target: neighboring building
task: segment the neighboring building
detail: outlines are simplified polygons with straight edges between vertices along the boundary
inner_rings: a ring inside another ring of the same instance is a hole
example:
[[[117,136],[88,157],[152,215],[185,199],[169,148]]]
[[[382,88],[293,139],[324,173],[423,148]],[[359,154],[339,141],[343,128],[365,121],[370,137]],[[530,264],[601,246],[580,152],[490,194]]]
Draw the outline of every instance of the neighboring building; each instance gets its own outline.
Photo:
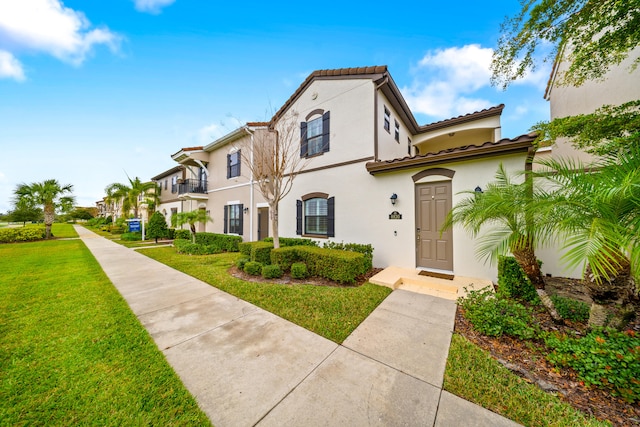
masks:
[[[184,183],[185,175],[185,166],[179,165],[151,178],[157,184],[159,193],[158,204],[155,210],[161,213],[165,218],[168,226],[171,226],[171,216],[179,212],[183,212],[182,205],[182,199],[180,199],[180,185]]]
[[[305,168],[296,178],[291,193],[279,203],[279,233],[281,237],[305,236],[321,241],[371,243],[374,247],[374,265],[378,267],[398,266],[454,275],[496,280],[496,267],[476,261],[475,246],[469,235],[459,227],[440,235],[439,226],[451,207],[464,196],[461,191],[479,191],[492,181],[500,162],[511,172],[523,170],[532,148],[533,135],[525,135],[512,139],[500,138],[500,116],[504,105],[423,126],[418,124],[385,66],[315,71],[306,79],[268,123],[249,123],[204,147],[182,149],[171,157],[185,167],[188,186],[180,195],[185,210],[207,209],[215,221],[201,228],[209,231],[239,234],[246,240],[257,240],[267,236],[265,228],[268,209],[243,163],[244,156],[237,152],[238,147],[248,147],[252,136],[270,129],[281,130],[287,116],[295,113],[299,119],[300,142],[295,152],[307,162]]]

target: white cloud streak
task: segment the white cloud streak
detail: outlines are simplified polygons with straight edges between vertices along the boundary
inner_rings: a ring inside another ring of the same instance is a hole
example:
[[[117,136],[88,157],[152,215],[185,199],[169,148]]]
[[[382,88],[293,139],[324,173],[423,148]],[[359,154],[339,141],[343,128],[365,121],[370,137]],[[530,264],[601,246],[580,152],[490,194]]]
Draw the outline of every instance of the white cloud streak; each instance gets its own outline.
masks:
[[[168,6],[175,2],[175,0],[134,0],[135,8],[139,11],[153,14],[157,14],[161,13],[162,9],[163,8]]]
[[[96,45],[104,45],[114,52],[118,51],[122,37],[106,28],[91,28],[91,24],[82,12],[65,7],[59,0],[21,0],[19,1],[0,1],[0,47],[6,52],[11,51],[12,56],[21,51],[29,51],[42,52],[53,56],[65,62],[78,66],[82,64]]]
[[[14,79],[18,81],[24,81],[25,77],[22,65],[11,53],[0,49],[0,78],[9,78]]]

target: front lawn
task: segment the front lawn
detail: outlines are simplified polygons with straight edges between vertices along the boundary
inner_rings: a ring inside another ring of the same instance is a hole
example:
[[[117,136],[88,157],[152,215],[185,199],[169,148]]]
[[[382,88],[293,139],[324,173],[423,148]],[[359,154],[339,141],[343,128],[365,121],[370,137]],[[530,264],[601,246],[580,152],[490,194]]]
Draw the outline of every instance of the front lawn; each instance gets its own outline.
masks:
[[[120,295],[107,278],[95,259],[79,239],[0,245],[0,334],[2,341],[0,354],[0,425],[210,425],[206,415],[199,410],[196,403]],[[57,238],[68,234],[67,224],[56,224],[54,230]]]
[[[343,286],[291,285],[248,282],[232,277],[227,271],[240,255],[236,253],[227,253],[212,255],[178,255],[174,248],[151,248],[139,251],[143,254],[212,285],[241,299],[245,300],[337,343],[342,343],[361,322],[391,293],[391,289],[367,283],[359,287]]]

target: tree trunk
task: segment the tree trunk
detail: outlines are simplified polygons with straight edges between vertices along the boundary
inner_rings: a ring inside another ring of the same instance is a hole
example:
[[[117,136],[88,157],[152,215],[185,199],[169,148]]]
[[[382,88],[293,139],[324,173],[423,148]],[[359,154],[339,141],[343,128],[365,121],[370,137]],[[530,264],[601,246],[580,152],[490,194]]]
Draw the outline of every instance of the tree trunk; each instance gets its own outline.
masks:
[[[52,237],[51,230],[55,217],[55,214],[53,206],[46,205],[45,207],[44,205],[44,213],[45,233],[45,237],[46,239],[50,239]]]
[[[273,238],[274,250],[280,247],[278,228],[278,203],[269,203],[270,207],[270,216],[272,227],[272,234]]]
[[[542,303],[554,322],[561,324],[564,322],[558,313],[553,302],[550,298],[545,289],[545,284],[536,255],[530,244],[526,244],[523,248],[512,249],[512,252],[516,260],[525,273],[528,278],[534,286],[539,297]]]
[[[625,257],[619,263],[620,267],[614,276],[604,278],[596,276],[589,264],[586,266],[583,282],[592,300],[592,302],[588,324],[590,328],[598,327],[611,326],[617,329],[621,329],[625,327],[634,313],[633,302],[637,302],[638,296],[636,290],[635,283],[630,270],[630,264]]]

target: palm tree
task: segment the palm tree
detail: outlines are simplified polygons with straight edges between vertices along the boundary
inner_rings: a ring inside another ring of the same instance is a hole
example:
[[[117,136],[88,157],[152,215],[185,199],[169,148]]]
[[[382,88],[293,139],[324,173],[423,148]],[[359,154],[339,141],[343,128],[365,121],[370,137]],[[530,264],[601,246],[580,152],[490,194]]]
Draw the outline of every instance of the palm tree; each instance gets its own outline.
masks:
[[[624,316],[632,309],[630,303],[637,298],[638,290],[635,282],[640,276],[640,147],[632,146],[618,152],[609,154],[587,167],[578,161],[563,159],[548,160],[540,163],[551,171],[541,174],[557,189],[549,195],[547,203],[553,206],[553,216],[551,220],[556,231],[563,237],[564,260],[571,266],[584,265],[583,279],[593,301],[589,321],[590,326],[603,326],[609,314],[608,308],[618,300],[622,303],[614,312],[614,327],[624,327]]]
[[[196,228],[195,227],[197,223],[213,222],[213,220],[207,213],[204,209],[197,209],[192,211],[186,212],[182,212],[175,214],[171,217],[172,226],[179,227],[185,224],[189,224],[192,236],[193,243],[195,243]]]
[[[477,251],[479,256],[492,263],[496,261],[499,255],[511,253],[536,289],[537,293],[555,322],[562,322],[545,289],[545,283],[535,251],[536,245],[549,241],[551,235],[548,222],[542,220],[543,211],[532,208],[541,191],[533,186],[533,182],[530,175],[521,183],[514,183],[505,170],[502,164],[499,165],[494,182],[488,184],[484,192],[466,191],[469,196],[458,203],[449,213],[441,229],[445,230],[456,224],[460,224],[475,237],[479,235]]]
[[[134,218],[138,218],[139,210],[140,205],[149,201],[145,198],[151,193],[151,190],[156,190],[157,186],[155,182],[143,182],[136,176],[133,180],[127,176],[130,185],[119,183],[112,183],[105,188],[107,195],[107,202],[122,201],[122,210],[123,216],[127,216],[132,209],[134,212]]]
[[[55,213],[57,209],[67,210],[71,209],[75,201],[74,197],[71,196],[73,185],[69,184],[65,185],[60,185],[56,179],[50,179],[42,182],[37,182],[29,184],[19,184],[14,193],[16,197],[16,205],[23,203],[28,206],[42,206],[44,215],[45,231],[45,235],[46,239],[51,238],[51,227],[55,218]]]

